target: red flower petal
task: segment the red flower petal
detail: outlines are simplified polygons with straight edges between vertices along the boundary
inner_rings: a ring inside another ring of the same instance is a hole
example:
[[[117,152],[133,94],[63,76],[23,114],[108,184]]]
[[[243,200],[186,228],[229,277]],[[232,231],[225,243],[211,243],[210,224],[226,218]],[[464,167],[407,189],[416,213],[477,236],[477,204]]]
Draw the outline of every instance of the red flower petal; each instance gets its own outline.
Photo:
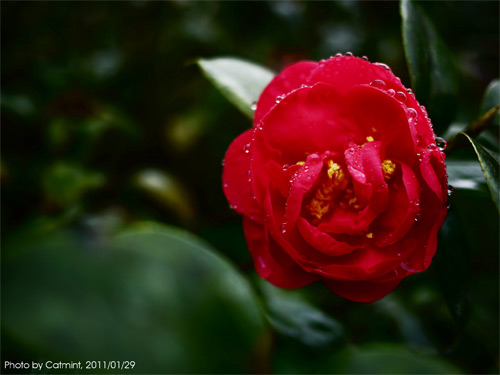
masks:
[[[222,177],[224,192],[230,204],[234,210],[243,215],[257,219],[261,216],[262,211],[253,197],[252,193],[251,182],[249,181],[251,160],[250,145],[252,141],[253,134],[253,130],[247,130],[235,139],[231,144],[226,152]]]
[[[262,133],[265,147],[280,155],[283,162],[293,163],[305,160],[306,155],[310,153],[320,153],[330,150],[338,150],[343,148],[349,138],[357,135],[360,131],[341,116],[340,112],[345,103],[344,98],[339,95],[334,87],[323,83],[319,83],[311,87],[303,87],[289,94],[267,114],[263,121],[263,128]]]
[[[309,192],[316,182],[323,168],[323,159],[316,154],[312,154],[307,157],[306,163],[297,171],[295,176],[291,182],[290,189],[286,206],[286,223],[287,227],[293,227],[301,211],[303,199],[304,195]]]
[[[399,164],[398,168],[402,171],[391,178],[394,180],[399,177],[403,183],[397,188],[394,187],[394,183],[390,185],[389,196],[390,197],[388,207],[377,219],[374,223],[373,229],[377,234],[376,246],[388,246],[402,239],[403,236],[407,234],[410,229],[415,223],[415,219],[419,211],[420,200],[419,183],[413,171],[406,164]]]
[[[336,256],[347,254],[358,248],[347,244],[349,243],[335,240],[331,235],[321,231],[316,227],[312,225],[306,220],[303,218],[299,218],[297,222],[297,226],[300,233],[306,241],[318,251],[327,255]]]
[[[375,80],[381,80],[387,84],[392,84],[404,90],[404,87],[401,82],[390,70],[386,69],[381,65],[377,65],[356,57],[342,56],[329,59],[320,63],[317,69],[313,71],[307,81],[311,84],[322,82],[328,83],[336,87],[341,94],[347,93],[352,87],[363,84],[369,84]]]
[[[410,124],[406,113],[400,102],[387,94],[379,90],[369,86],[358,86],[350,90],[346,98],[347,110],[359,127],[361,139],[358,134],[357,142],[362,143],[366,142],[366,137],[370,136],[376,141],[380,140],[382,143],[382,152],[384,158],[400,160],[412,166],[415,156],[415,144],[410,128]]]
[[[287,94],[293,90],[299,88],[306,80],[311,72],[318,67],[318,62],[306,61],[302,61],[289,66],[284,69],[272,80],[261,94],[258,101],[254,116],[254,126],[258,125],[264,116],[276,103],[277,97]]]
[[[401,282],[402,278],[398,278],[389,282],[377,282],[376,280],[362,281],[347,281],[324,279],[321,280],[325,285],[335,293],[347,299],[357,302],[363,302],[367,303],[375,301],[382,298],[396,288],[399,283]]]
[[[269,235],[267,230],[263,225],[244,217],[243,220],[243,227],[248,246],[254,260],[255,267],[259,275],[279,287],[286,288],[296,288],[304,286],[317,280],[317,276],[306,272],[297,265],[272,239]]]

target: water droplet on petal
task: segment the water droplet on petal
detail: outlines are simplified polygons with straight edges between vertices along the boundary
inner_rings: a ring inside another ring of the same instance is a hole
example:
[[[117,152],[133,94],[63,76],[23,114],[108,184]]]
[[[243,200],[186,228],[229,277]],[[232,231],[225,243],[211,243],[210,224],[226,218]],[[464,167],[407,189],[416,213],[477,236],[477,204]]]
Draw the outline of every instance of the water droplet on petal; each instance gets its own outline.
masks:
[[[336,52],[335,57],[341,57],[344,55],[341,53],[337,53]]]
[[[250,151],[250,149],[249,151],[251,145],[250,144],[249,142],[248,144],[244,145],[243,149],[244,153],[248,154]]]
[[[257,109],[257,103],[255,102],[254,101],[251,105],[251,110],[254,111]]]
[[[413,119],[417,117],[417,111],[413,108],[408,108],[407,111],[408,116]]]
[[[452,185],[448,185],[448,189],[447,193],[448,197],[451,197],[453,194],[455,190],[453,186]]]
[[[353,53],[349,51],[344,54],[347,56],[352,57],[353,55]]]
[[[397,91],[399,92],[396,92],[395,97],[398,101],[403,102],[405,102],[407,98],[405,94],[401,91]]]
[[[368,61],[369,60],[367,56],[362,56],[362,59],[366,61]]]
[[[370,83],[370,87],[371,86],[383,89],[384,87],[385,89],[386,83],[384,81],[377,79]]]
[[[281,233],[285,234],[287,232],[287,228],[285,227],[287,227],[286,223],[282,223],[281,226]]]
[[[391,96],[395,96],[395,90],[391,89],[390,88],[387,92],[387,94],[389,94]]]
[[[283,99],[285,96],[283,95],[279,95],[281,96],[276,97],[276,103],[280,103]]]
[[[444,151],[447,145],[446,141],[444,139],[440,137],[436,137],[435,142],[437,147],[442,151]]]
[[[439,148],[434,144],[430,144],[426,147],[430,150],[433,151]]]
[[[390,67],[387,64],[376,62],[374,64],[383,68],[387,70],[387,71],[391,71]]]

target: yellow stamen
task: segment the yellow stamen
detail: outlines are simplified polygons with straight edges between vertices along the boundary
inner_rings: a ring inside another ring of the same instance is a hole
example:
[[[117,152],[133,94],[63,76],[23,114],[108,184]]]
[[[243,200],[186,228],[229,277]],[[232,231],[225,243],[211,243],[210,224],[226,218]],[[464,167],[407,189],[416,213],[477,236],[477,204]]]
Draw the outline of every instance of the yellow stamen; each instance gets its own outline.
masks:
[[[301,166],[305,164],[305,161],[300,161],[296,163],[297,165]]]
[[[390,160],[384,160],[381,165],[384,178],[384,179],[389,180],[394,172],[395,172],[396,166],[396,164]]]
[[[366,238],[372,239],[373,237],[373,233],[371,232],[367,234],[366,233]]]
[[[344,190],[346,187],[348,182],[340,165],[336,163],[331,160],[329,160],[328,165],[329,169],[327,171],[328,177],[332,180],[335,187],[341,189],[339,190]]]
[[[367,136],[366,139],[368,142],[373,142],[374,140],[375,139],[371,136]]]

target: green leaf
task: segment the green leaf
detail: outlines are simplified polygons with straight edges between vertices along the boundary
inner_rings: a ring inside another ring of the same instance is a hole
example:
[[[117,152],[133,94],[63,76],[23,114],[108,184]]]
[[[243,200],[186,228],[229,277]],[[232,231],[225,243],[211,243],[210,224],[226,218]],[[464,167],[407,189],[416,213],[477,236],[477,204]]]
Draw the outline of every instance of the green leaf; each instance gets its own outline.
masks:
[[[363,374],[458,374],[462,372],[459,369],[449,363],[438,357],[426,355],[420,353],[416,351],[412,351],[400,345],[378,344],[361,347],[352,347],[342,351],[337,354],[330,357],[328,363],[319,373]]]
[[[487,112],[500,104],[500,80],[496,79],[491,82],[486,89],[481,105],[480,114],[483,114]],[[497,111],[494,121],[493,119],[493,124],[500,127],[500,115]]]
[[[34,358],[22,358],[27,361],[40,359],[75,360],[133,360],[136,364],[133,373],[252,373],[260,370],[251,366],[266,334],[263,318],[249,284],[230,263],[223,259],[204,243],[186,231],[148,223],[126,231],[107,241],[92,242],[92,238],[61,231],[21,247],[5,249],[3,253],[2,320],[3,335],[8,335],[10,341],[35,354]],[[13,355],[12,348],[2,347],[2,353]]]
[[[458,160],[447,158],[446,161],[446,165],[448,177],[448,183],[456,189],[459,189],[487,191],[486,182],[480,164],[473,160]]]
[[[402,0],[400,9],[402,18],[402,34],[405,52],[413,87],[419,101],[426,106],[433,121],[437,133],[450,123],[454,116],[456,104],[456,94],[458,89],[456,68],[448,51],[433,25],[418,3],[411,0]]]
[[[496,206],[498,211],[500,212],[499,203],[499,160],[498,156],[494,157],[491,153],[470,137],[465,133],[460,133],[468,139],[472,145],[476,153],[482,169],[491,194],[493,200]]]
[[[247,116],[252,120],[253,116],[252,105],[257,101],[261,93],[274,76],[275,74],[269,70],[253,63],[234,58],[216,58],[212,59],[199,59],[197,62],[205,75],[228,100]]]
[[[278,288],[263,280],[259,280],[264,296],[265,302],[268,312],[268,318],[272,326],[279,332],[284,335],[299,341],[308,346],[313,347],[324,347],[338,342],[343,336],[343,329],[340,323],[309,303],[304,299],[299,291],[292,291]]]

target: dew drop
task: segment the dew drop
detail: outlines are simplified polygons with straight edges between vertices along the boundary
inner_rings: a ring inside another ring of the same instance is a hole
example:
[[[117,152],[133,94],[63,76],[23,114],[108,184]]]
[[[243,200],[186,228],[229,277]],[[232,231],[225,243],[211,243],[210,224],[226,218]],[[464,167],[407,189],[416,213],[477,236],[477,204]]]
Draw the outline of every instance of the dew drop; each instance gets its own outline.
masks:
[[[387,94],[388,94],[393,97],[394,95],[395,97],[395,90],[391,89],[390,88],[387,92]]]
[[[442,138],[441,137],[437,137],[435,140],[436,146],[442,151],[444,151],[447,145],[446,141]]]
[[[349,51],[344,54],[349,57],[353,57],[353,53]]]
[[[420,107],[423,112],[426,118],[427,116],[428,118],[428,114],[426,109],[425,106],[421,105]]]
[[[281,95],[281,96],[276,97],[276,103],[279,103],[283,100],[284,96],[285,95]]]
[[[340,53],[336,53],[335,56],[336,57],[342,57],[343,55],[343,54],[339,52]]]
[[[257,103],[255,102],[254,101],[251,105],[251,110],[254,111],[257,109]]]
[[[448,188],[447,193],[448,197],[451,197],[453,194],[455,190],[453,186],[452,185],[448,185]]]
[[[248,154],[250,152],[249,148],[250,150],[250,143],[249,143],[247,144],[243,147],[243,149],[244,153]]]
[[[377,79],[370,83],[370,87],[371,86],[383,89],[384,87],[385,89],[386,83],[384,81]]]
[[[437,149],[438,149],[436,145],[434,144],[430,144],[426,147],[430,150],[433,151]]]
[[[287,232],[287,228],[285,227],[287,227],[286,223],[282,223],[281,226],[281,233],[285,234]]]
[[[388,71],[391,71],[390,67],[387,64],[376,62],[374,64],[383,68]]]
[[[367,56],[362,56],[362,59],[366,61],[368,61],[369,60]]]
[[[400,257],[401,257],[401,253],[397,253],[397,256]]]
[[[289,167],[289,165],[288,164],[284,164],[282,168],[285,172]]]
[[[417,111],[413,108],[408,108],[407,110],[407,114],[408,114],[410,118],[415,119],[417,116]]]
[[[396,92],[395,97],[398,101],[403,102],[405,102],[407,98],[405,94],[401,91],[397,91],[399,92]]]

